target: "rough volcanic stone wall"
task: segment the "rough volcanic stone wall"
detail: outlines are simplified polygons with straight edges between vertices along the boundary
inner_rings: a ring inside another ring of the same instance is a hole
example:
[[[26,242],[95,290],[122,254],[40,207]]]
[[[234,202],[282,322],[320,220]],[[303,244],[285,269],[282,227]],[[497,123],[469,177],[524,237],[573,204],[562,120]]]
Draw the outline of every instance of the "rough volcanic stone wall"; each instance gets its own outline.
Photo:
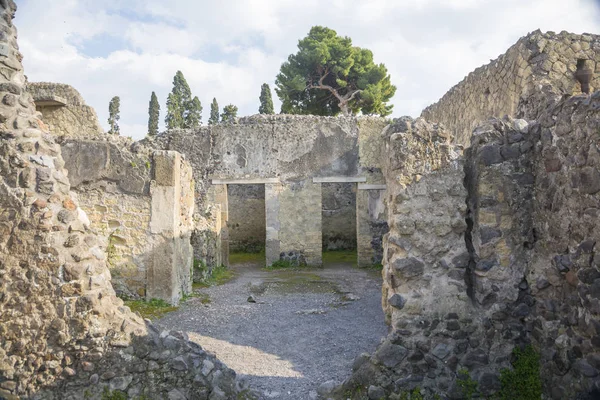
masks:
[[[385,201],[385,189],[362,189],[359,184],[356,196],[356,223],[357,227],[356,231],[357,251],[357,265],[360,267],[372,267],[382,264],[383,254],[383,237],[388,231],[387,215]]]
[[[466,207],[464,202],[465,190],[462,185],[463,170],[461,146],[450,145],[450,133],[441,127],[427,123],[422,119],[413,120],[403,117],[385,130],[387,163],[386,167],[389,234],[385,238],[383,300],[384,309],[394,328],[407,316],[418,316],[433,309],[445,314],[449,312],[463,312],[466,295],[464,278],[466,265],[464,235],[466,228],[465,217]]]
[[[472,227],[468,240],[471,248],[469,274],[473,297],[478,304],[493,311],[494,318],[498,319],[511,312],[523,317],[529,315],[531,304],[520,304],[518,310],[503,309],[518,300],[521,291],[528,288],[526,272],[534,241],[532,204],[534,177],[532,169],[534,160],[533,151],[537,136],[529,132],[529,125],[523,120],[502,120],[492,119],[475,129],[471,141],[472,147],[468,149],[467,155],[468,161],[466,179],[468,190],[469,222]]]
[[[65,84],[43,82],[27,83],[27,91],[32,94],[34,101],[49,99],[55,96],[67,101],[65,105],[36,105],[37,111],[41,112],[43,121],[47,124],[53,135],[71,137],[90,138],[102,135],[103,131],[99,122],[95,110],[91,107],[86,105],[82,97],[77,90],[70,86]]]
[[[265,222],[265,190],[264,185],[227,185],[228,195],[227,193],[229,214],[228,214],[229,248],[231,252],[242,252],[257,253],[264,250],[265,246],[266,231]]]
[[[581,87],[574,75],[577,70],[578,60],[585,60],[585,65],[595,72],[591,84],[592,90],[600,89],[600,36],[587,34],[580,35],[563,32],[556,34],[552,32],[543,33],[536,31],[522,38],[505,53],[489,64],[476,69],[462,81],[452,88],[436,103],[428,107],[420,115],[430,121],[442,123],[453,132],[456,142],[468,146],[472,131],[480,123],[491,117],[500,117],[507,115],[533,120],[550,104],[557,101],[563,96],[581,92]]]
[[[452,134],[441,126],[419,119],[402,118],[386,129],[386,168],[388,219],[391,231],[384,237],[383,306],[392,331],[372,356],[364,354],[356,360],[353,375],[333,392],[342,399],[349,391],[355,399],[361,397],[399,399],[418,386],[428,398],[434,395],[460,400],[465,394],[457,381],[460,370],[466,370],[478,386],[479,393],[487,397],[500,389],[499,370],[508,366],[513,347],[528,343],[526,319],[534,303],[526,278],[526,258],[532,247],[530,208],[533,180],[531,176],[533,139],[525,134],[527,124],[509,122],[493,121],[482,127],[476,133],[475,145],[463,159],[461,146],[450,144]]]
[[[540,138],[537,144],[534,171],[536,177],[533,202],[535,253],[530,270],[529,284],[536,301],[532,336],[541,352],[542,379],[547,393],[551,399],[575,398],[576,394],[600,388],[600,258],[598,251],[600,212],[600,91],[588,96],[577,96],[563,101],[543,114],[538,123],[532,129],[534,134]]]
[[[147,264],[144,256],[150,247],[148,228],[151,216],[151,200],[150,193],[151,167],[150,158],[143,154],[136,154],[123,149],[125,143],[116,142],[69,139],[62,142],[61,148],[72,189],[77,195],[81,208],[86,212],[93,228],[102,236],[108,238],[107,247],[107,260],[113,279],[113,285],[118,294],[128,297],[145,297]]]
[[[25,91],[25,79],[16,38],[16,29],[12,23],[17,6],[12,0],[0,1],[0,39],[9,46],[9,56],[0,56],[0,90],[4,105],[0,110],[0,272],[0,398],[79,399],[85,396],[99,400],[104,389],[122,391],[131,397],[142,395],[149,399],[184,398],[194,391],[199,399],[220,399],[236,397],[244,388],[236,382],[235,374],[180,333],[159,333],[149,324],[147,329],[140,317],[135,315],[115,296],[106,262],[106,254],[103,250],[104,240],[89,229],[90,222],[71,194],[69,182],[59,146],[37,114],[30,94]]]

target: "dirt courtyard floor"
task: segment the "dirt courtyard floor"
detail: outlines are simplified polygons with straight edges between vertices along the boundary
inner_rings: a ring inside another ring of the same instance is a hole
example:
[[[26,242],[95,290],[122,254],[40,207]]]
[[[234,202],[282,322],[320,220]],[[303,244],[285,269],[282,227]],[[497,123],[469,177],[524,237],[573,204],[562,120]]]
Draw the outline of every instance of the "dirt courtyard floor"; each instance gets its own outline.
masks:
[[[265,262],[246,261],[231,265],[236,277],[223,285],[197,289],[198,297],[188,300],[177,310],[156,321],[159,328],[185,331],[206,350],[214,353],[225,363],[249,381],[251,388],[259,392],[264,398],[283,399],[316,399],[316,389],[321,383],[331,380],[341,381],[350,374],[354,359],[363,352],[373,352],[387,331],[381,306],[381,271],[359,269],[344,261],[333,261],[318,269],[268,271],[260,268]],[[247,301],[252,295],[256,303]]]

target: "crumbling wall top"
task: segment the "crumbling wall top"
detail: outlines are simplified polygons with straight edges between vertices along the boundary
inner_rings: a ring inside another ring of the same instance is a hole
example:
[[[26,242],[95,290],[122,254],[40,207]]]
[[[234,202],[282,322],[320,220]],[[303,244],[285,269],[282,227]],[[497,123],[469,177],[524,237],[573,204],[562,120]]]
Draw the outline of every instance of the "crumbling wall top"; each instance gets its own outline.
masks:
[[[67,84],[46,82],[31,82],[27,84],[27,89],[31,94],[36,104],[47,99],[56,98],[65,99],[65,105],[81,106],[85,105],[85,101],[79,92],[73,87]]]
[[[562,96],[576,94],[588,90],[597,90],[600,86],[600,35],[542,32],[537,30],[521,38],[503,54],[489,63],[476,69],[448,91],[439,101],[424,109],[421,116],[432,122],[442,123],[453,132],[455,141],[468,146],[472,130],[480,123],[491,117],[502,117],[506,115],[531,120],[535,119],[547,106],[560,100]],[[576,75],[584,68],[591,77],[587,88]]]

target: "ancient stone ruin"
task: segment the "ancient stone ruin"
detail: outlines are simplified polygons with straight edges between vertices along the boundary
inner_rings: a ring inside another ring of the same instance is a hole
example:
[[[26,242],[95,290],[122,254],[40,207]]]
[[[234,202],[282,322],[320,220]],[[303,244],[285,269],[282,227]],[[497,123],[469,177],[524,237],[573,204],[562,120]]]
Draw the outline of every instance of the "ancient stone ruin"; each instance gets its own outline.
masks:
[[[319,388],[321,398],[398,398],[417,387],[428,396],[457,399],[465,397],[457,377],[465,370],[485,397],[500,390],[499,370],[510,367],[512,350],[529,344],[539,352],[543,390],[548,399],[575,399],[600,389],[600,260],[597,252],[600,193],[600,91],[600,36],[532,32],[491,63],[474,71],[416,119],[405,117],[392,121],[371,117],[346,118],[284,115],[244,117],[233,123],[169,132],[138,142],[102,134],[94,112],[71,86],[48,83],[27,83],[24,74],[12,19],[17,8],[12,0],[1,1],[0,40],[10,45],[9,56],[0,56],[0,174],[0,398],[64,399],[101,398],[102,393],[119,391],[131,398],[170,399],[236,399],[256,396],[235,373],[179,332],[161,332],[126,308],[116,294],[131,298],[159,298],[174,304],[190,292],[193,275],[209,274],[212,268],[228,263],[229,249],[265,248],[266,263],[286,262],[301,266],[321,266],[323,248],[356,247],[359,266],[383,265],[382,305],[391,330],[374,354],[357,358],[351,376],[340,385],[326,384]],[[590,82],[578,81],[582,68],[595,72]],[[254,217],[234,226],[230,219],[250,214]]]

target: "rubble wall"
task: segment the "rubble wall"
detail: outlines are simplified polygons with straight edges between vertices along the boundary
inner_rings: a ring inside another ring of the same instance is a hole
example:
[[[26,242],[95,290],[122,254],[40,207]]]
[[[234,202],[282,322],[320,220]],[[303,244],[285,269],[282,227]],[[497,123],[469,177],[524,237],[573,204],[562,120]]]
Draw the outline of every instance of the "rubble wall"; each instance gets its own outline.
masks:
[[[329,184],[322,184],[322,204],[323,202],[322,215],[323,250],[356,250],[356,235],[357,185],[350,183],[331,183]]]
[[[594,73],[591,83],[591,91],[598,90],[600,86],[600,36],[588,34],[579,35],[566,32],[558,33],[536,31],[522,38],[505,53],[489,63],[476,69],[446,93],[439,101],[423,110],[421,116],[430,121],[444,124],[453,133],[456,142],[468,146],[472,131],[480,123],[491,117],[501,117],[508,115],[534,121],[547,106],[559,100],[562,96],[581,93],[581,86],[574,75],[578,68],[578,60],[585,61],[585,66]]]
[[[60,147],[37,114],[30,94],[25,91],[25,78],[13,23],[16,6],[12,0],[0,2],[0,31],[9,48],[7,56],[1,56],[0,96],[4,99],[0,129],[0,295],[0,397],[29,399],[100,399],[105,389],[115,396],[143,397],[151,399],[184,398],[193,392],[197,398],[244,398],[244,386],[239,384],[234,373],[180,333],[159,332],[130,311],[116,296],[111,284],[111,275],[106,262],[105,239],[90,229],[90,221],[72,194]]]
[[[42,101],[36,104],[36,110],[42,114],[42,120],[46,123],[53,134],[58,136],[88,138],[100,136],[104,133],[94,109],[86,104],[79,92],[71,86],[65,84],[44,82],[33,82],[27,84],[27,90],[33,97],[34,101],[49,99],[57,97],[61,100],[65,100],[65,104],[43,105]]]
[[[176,304],[181,297],[190,292],[189,277],[172,281],[163,277],[157,285],[173,292],[164,292],[153,290],[149,280],[152,275],[154,259],[164,268],[170,265],[176,268],[173,277],[181,273],[189,275],[192,259],[189,248],[193,222],[191,214],[193,210],[193,183],[190,164],[175,154],[165,154],[147,149],[132,148],[128,140],[108,138],[112,140],[94,140],[72,139],[63,140],[61,146],[73,191],[77,194],[81,206],[90,219],[92,229],[108,239],[107,248],[107,259],[117,293],[126,298],[159,298]],[[181,245],[173,256],[182,257],[182,260],[159,258],[154,248],[166,249],[169,239]],[[159,177],[165,170],[177,175],[168,179]],[[162,228],[156,227],[165,221]]]
[[[593,388],[600,389],[600,296],[597,290],[600,285],[600,257],[598,253],[598,244],[600,240],[599,222],[600,186],[600,91],[588,96],[576,96],[561,102],[544,113],[532,130],[539,139],[534,166],[535,180],[533,206],[534,256],[531,261],[529,283],[536,300],[534,311],[532,335],[541,353],[542,379],[549,397],[553,399],[574,398],[577,393],[587,393]]]

